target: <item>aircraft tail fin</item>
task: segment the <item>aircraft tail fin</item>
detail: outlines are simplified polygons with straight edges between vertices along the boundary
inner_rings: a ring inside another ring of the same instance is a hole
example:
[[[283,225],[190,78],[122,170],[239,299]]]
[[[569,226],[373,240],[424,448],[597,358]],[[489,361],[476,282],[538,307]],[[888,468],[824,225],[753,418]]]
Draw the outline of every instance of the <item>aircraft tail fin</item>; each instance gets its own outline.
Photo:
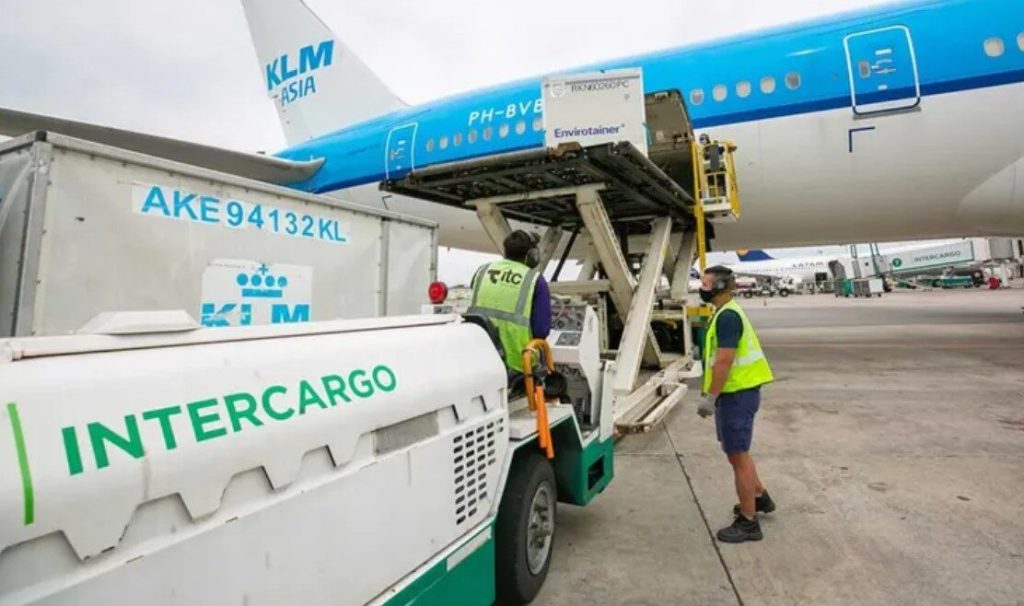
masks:
[[[274,102],[288,143],[293,145],[406,106],[355,53],[345,46],[302,0],[241,0],[267,92]]]
[[[740,262],[761,261],[775,259],[773,257],[764,251],[759,249],[753,250],[736,250]]]

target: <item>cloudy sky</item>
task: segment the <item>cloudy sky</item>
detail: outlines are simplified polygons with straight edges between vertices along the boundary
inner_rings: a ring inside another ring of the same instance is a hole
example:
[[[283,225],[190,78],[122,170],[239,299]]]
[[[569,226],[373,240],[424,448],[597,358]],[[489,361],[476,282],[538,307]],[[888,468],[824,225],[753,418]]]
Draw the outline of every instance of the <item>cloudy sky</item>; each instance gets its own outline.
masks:
[[[239,0],[0,0],[0,106],[120,127],[248,151],[279,149],[285,145],[273,107],[266,97]],[[596,3],[591,0],[524,0],[500,2],[484,0],[306,0],[309,5],[406,102],[417,103],[477,87],[595,61],[653,50],[880,3],[876,0],[644,0]],[[476,263],[478,256],[448,255],[442,268],[447,275]]]

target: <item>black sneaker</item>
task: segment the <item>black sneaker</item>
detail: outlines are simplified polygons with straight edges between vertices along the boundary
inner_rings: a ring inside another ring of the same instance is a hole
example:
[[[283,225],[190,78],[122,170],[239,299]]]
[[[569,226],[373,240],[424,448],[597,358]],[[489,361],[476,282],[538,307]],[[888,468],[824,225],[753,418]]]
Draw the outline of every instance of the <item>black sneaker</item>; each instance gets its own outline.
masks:
[[[724,528],[718,531],[717,536],[718,540],[727,543],[739,543],[747,541],[758,541],[762,540],[763,536],[758,519],[747,520],[744,516],[738,515],[730,526]]]
[[[756,497],[755,502],[755,511],[758,513],[772,513],[777,507],[766,490],[762,495]],[[740,515],[740,504],[735,504],[733,510],[733,515],[736,516]]]

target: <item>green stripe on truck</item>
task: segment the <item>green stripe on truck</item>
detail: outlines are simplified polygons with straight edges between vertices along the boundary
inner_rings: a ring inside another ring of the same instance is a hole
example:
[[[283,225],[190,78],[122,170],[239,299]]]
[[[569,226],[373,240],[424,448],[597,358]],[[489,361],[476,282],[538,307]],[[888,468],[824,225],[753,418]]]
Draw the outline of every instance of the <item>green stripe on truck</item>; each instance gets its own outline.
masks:
[[[485,529],[463,543],[446,557],[428,570],[393,597],[385,602],[385,606],[491,606],[495,600],[495,548],[492,525],[488,525]]]

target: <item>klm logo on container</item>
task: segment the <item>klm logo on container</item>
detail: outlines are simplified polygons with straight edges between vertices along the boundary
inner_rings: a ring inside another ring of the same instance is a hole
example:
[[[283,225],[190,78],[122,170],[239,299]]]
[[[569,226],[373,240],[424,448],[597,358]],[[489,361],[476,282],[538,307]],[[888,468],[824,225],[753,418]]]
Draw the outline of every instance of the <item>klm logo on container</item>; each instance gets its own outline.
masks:
[[[267,90],[272,91],[281,85],[279,96],[282,105],[286,105],[300,98],[316,93],[316,79],[311,72],[332,65],[334,40],[325,40],[317,44],[301,47],[296,54],[282,54],[265,65]]]
[[[210,302],[203,302],[201,308],[201,324],[208,327],[246,326],[254,324],[254,306],[259,311],[265,311],[269,306],[269,324],[276,324],[306,322],[310,320],[311,307],[309,303],[297,303],[291,304],[282,301],[289,283],[287,275],[272,275],[266,265],[261,265],[256,272],[251,274],[244,272],[238,273],[235,278],[235,282],[239,288],[239,301],[226,303]],[[262,316],[265,323],[266,314],[257,314]]]

